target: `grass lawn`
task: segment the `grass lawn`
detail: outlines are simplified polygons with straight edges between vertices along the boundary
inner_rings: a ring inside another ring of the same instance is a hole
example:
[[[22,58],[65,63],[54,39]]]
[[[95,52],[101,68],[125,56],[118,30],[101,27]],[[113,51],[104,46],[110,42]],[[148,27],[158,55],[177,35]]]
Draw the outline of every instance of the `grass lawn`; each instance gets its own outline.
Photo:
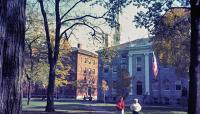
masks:
[[[44,112],[46,104],[46,101],[36,100],[31,101],[29,106],[26,104],[26,100],[23,100],[23,114],[115,114],[115,104],[108,104],[100,103],[85,101],[67,100],[56,102],[55,101],[55,106],[56,112],[51,112],[53,113],[48,112]],[[145,106],[144,108],[143,106],[142,112],[139,114],[186,114],[186,112],[181,110],[180,108],[169,107],[153,106]],[[129,108],[130,107],[126,107],[125,112],[125,114],[132,114]]]

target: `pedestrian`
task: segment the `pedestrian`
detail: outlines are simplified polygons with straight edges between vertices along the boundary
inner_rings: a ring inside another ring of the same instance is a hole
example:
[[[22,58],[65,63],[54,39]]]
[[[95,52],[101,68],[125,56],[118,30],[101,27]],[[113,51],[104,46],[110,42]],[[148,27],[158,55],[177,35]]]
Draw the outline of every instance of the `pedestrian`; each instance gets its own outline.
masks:
[[[124,111],[125,105],[123,97],[120,97],[120,98],[116,105],[117,110],[117,114],[124,114]]]
[[[134,99],[133,104],[130,105],[130,108],[133,113],[134,114],[139,114],[139,111],[141,111],[141,107],[142,108],[138,101],[138,99]]]

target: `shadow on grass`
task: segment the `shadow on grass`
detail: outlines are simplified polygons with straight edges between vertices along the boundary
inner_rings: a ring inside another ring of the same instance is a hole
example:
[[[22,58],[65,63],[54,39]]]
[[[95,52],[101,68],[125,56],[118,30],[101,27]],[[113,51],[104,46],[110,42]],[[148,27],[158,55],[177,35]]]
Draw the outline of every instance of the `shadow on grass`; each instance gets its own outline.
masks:
[[[115,105],[116,104],[105,104],[94,102],[83,101],[79,101],[71,100],[72,101],[67,101],[55,102],[55,108],[56,112],[44,112],[45,108],[45,101],[34,101],[32,102],[33,104],[29,106],[24,105],[24,109],[23,114],[98,114],[114,114],[116,110]],[[180,108],[171,107],[163,106],[144,106],[142,109],[142,110],[141,114],[186,114],[186,111],[185,111]],[[132,114],[129,108],[129,106],[126,106],[126,110],[125,108],[126,114]]]
[[[74,112],[64,111],[66,112],[60,111],[51,112],[39,111],[23,111],[22,114],[95,114],[97,113],[88,111],[80,112]]]
[[[61,111],[59,110],[64,111],[70,110],[77,111],[82,110],[97,111],[106,111],[104,110],[109,111],[115,111],[115,107],[111,106],[94,106],[91,104],[58,104],[60,105],[55,105],[55,109]],[[27,109],[32,110],[44,110],[45,108],[45,106],[32,106],[34,107],[30,107]]]
[[[23,113],[21,114],[70,114],[67,112],[58,112],[60,111],[56,112],[58,111],[54,112],[50,112],[40,111],[23,111]]]

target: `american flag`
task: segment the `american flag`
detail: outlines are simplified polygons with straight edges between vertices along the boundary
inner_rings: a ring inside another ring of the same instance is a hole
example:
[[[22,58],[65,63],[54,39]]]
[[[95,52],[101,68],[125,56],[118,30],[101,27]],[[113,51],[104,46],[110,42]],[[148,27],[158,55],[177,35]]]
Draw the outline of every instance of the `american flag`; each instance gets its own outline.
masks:
[[[158,73],[158,67],[156,57],[153,51],[153,64],[152,68],[154,76],[157,77]]]

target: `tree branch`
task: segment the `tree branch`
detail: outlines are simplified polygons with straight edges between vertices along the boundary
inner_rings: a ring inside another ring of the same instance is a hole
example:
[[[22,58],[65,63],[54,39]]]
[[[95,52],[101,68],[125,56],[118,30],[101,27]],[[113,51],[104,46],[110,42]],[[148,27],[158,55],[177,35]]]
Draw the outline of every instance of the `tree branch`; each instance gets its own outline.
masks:
[[[74,4],[65,14],[61,17],[61,21],[74,7],[80,3],[81,3],[82,0],[80,0]]]
[[[75,26],[79,25],[83,25],[88,27],[93,30],[93,34],[90,35],[94,36],[96,34],[96,30],[91,26],[83,22],[84,23],[75,23],[68,28],[66,29],[61,33],[60,37],[61,39],[65,32],[66,32]]]
[[[64,24],[65,22],[72,21],[79,20],[89,17],[95,19],[99,19],[104,17],[108,12],[105,12],[103,15],[98,17],[99,16],[86,15],[80,17],[69,19],[67,19],[61,22],[61,24]]]
[[[73,28],[69,34],[68,36],[66,32],[64,33],[66,41],[67,40],[68,42],[68,40],[73,33],[73,29],[74,30]]]
[[[58,58],[60,43],[60,39],[59,35],[60,35],[61,22],[60,15],[59,6],[60,0],[55,0],[55,5],[56,19],[56,25],[55,38],[55,42],[54,51],[53,62],[55,63],[53,63],[55,66]]]
[[[30,42],[30,44],[31,44],[36,41],[36,40],[40,38],[40,36],[37,37]]]
[[[38,1],[40,5],[41,12],[43,17],[44,25],[46,34],[46,38],[48,49],[48,56],[49,54],[48,59],[49,62],[52,61],[52,53],[53,53],[51,45],[50,36],[48,22],[46,12],[44,8],[43,0],[38,0]]]

